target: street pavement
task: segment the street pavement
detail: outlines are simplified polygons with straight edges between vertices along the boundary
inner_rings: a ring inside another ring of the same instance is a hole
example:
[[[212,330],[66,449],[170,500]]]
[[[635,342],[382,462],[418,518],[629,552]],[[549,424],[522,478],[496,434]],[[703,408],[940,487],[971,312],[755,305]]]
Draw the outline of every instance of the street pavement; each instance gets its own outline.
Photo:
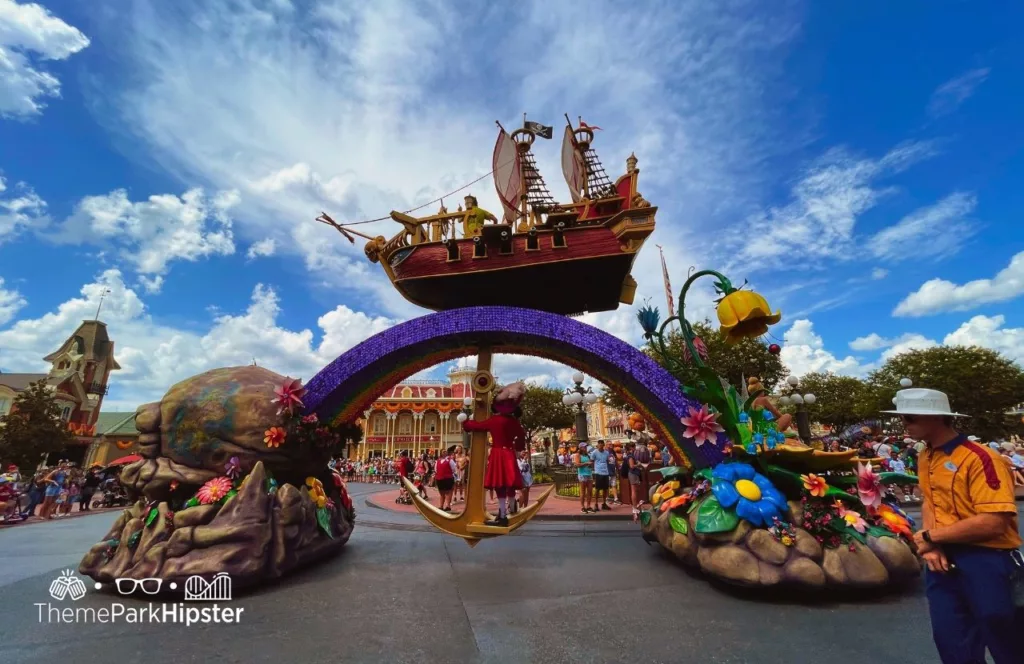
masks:
[[[351,484],[357,507],[357,528],[342,554],[264,588],[236,595],[221,606],[244,610],[237,624],[59,624],[40,618],[36,604],[101,608],[120,602],[128,607],[145,608],[147,601],[92,589],[80,601],[50,599],[49,587],[65,568],[76,569],[82,554],[105,534],[116,515],[104,514],[0,530],[0,626],[0,664],[69,661],[143,661],[147,664],[198,662],[388,662],[652,662],[819,663],[829,661],[928,663],[936,662],[921,584],[900,594],[824,599],[758,596],[715,587],[640,538],[634,524],[625,522],[550,522],[528,524],[513,536],[484,541],[471,550],[463,541],[431,531],[418,516],[370,508],[364,500],[380,486]],[[180,603],[180,596],[155,602]]]

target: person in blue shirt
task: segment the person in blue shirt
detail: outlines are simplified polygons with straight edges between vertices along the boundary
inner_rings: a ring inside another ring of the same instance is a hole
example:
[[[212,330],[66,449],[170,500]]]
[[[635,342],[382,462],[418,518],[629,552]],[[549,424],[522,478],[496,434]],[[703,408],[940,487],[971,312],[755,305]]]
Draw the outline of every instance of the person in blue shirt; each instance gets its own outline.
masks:
[[[597,440],[597,449],[593,452],[592,456],[594,464],[594,486],[595,494],[594,505],[600,503],[600,510],[609,510],[610,508],[607,502],[610,483],[610,474],[609,459],[612,454],[609,450],[605,449],[605,440]],[[598,511],[595,507],[594,512]]]
[[[585,514],[598,511],[591,508],[593,493],[593,460],[588,454],[587,444],[583,443],[579,443],[578,451],[573,458],[573,464],[577,469],[580,488],[581,513]]]

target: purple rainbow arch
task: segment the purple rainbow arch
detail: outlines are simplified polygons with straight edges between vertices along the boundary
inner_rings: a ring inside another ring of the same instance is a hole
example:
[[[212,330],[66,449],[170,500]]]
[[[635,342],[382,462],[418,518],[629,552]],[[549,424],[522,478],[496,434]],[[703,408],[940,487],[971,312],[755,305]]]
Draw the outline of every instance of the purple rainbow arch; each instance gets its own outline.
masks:
[[[699,468],[717,464],[723,457],[720,447],[709,442],[699,447],[685,435],[680,418],[699,403],[684,395],[677,379],[640,350],[595,327],[564,316],[521,308],[491,306],[464,308],[427,315],[393,327],[370,338],[338,357],[306,383],[305,409],[325,419],[355,420],[377,397],[393,385],[427,367],[474,353],[477,346],[490,345],[495,353],[528,355],[554,360],[573,367],[597,379],[625,395],[660,436],[669,442],[674,454]]]

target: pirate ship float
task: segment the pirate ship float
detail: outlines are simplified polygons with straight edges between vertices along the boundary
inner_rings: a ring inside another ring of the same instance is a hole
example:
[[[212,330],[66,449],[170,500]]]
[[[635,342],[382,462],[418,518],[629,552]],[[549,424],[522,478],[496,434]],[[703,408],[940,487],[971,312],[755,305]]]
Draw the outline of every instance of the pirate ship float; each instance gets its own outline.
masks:
[[[403,227],[391,240],[362,234],[324,214],[317,220],[332,226],[351,240],[350,234],[367,238],[365,253],[370,262],[380,263],[396,289],[410,302],[435,311],[493,303],[495,292],[501,292],[504,304],[568,315],[617,309],[619,303],[632,304],[637,284],[630,274],[635,257],[654,228],[656,210],[636,189],[639,172],[634,154],[627,159],[625,174],[612,183],[592,146],[595,129],[581,120],[575,129],[567,119],[562,148],[562,166],[572,203],[556,203],[537,167],[531,148],[538,135],[551,138],[551,128],[530,122],[510,134],[500,125],[493,156],[493,177],[504,214],[500,220],[477,206],[475,197],[466,196],[466,207],[450,213],[442,206],[437,214],[418,218],[394,210],[389,217]],[[565,288],[572,283],[585,283],[587,288]]]

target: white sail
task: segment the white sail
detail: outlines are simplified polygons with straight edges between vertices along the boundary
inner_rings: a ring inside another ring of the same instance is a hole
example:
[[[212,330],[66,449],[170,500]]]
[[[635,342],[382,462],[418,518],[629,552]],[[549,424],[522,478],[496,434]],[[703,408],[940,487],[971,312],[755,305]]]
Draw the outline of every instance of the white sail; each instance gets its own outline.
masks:
[[[494,181],[498,195],[504,209],[504,223],[513,223],[519,215],[518,204],[521,196],[523,183],[521,175],[520,160],[516,144],[505,130],[501,129],[498,136],[494,150],[492,164]]]
[[[585,176],[585,170],[582,158],[575,146],[574,134],[571,126],[566,126],[562,147],[562,170],[572,198],[573,203],[579,203],[582,199],[582,193]]]

